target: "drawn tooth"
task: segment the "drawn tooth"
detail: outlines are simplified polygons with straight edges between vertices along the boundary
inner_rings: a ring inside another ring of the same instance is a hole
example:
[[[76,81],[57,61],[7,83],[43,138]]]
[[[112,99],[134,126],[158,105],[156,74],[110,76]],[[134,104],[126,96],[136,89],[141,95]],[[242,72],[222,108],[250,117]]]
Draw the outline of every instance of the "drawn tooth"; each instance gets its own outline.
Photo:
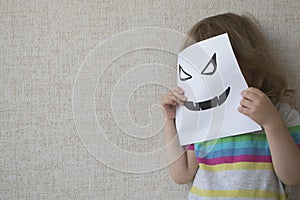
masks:
[[[218,104],[219,98],[217,96],[215,97],[211,100],[211,108],[218,106]]]
[[[228,96],[230,91],[230,87],[228,87],[225,92],[222,93],[219,97],[218,105],[220,106],[221,105],[225,102]]]
[[[198,103],[190,101],[185,101],[187,102],[184,102],[185,107],[189,109],[189,110],[198,111],[200,110]]]

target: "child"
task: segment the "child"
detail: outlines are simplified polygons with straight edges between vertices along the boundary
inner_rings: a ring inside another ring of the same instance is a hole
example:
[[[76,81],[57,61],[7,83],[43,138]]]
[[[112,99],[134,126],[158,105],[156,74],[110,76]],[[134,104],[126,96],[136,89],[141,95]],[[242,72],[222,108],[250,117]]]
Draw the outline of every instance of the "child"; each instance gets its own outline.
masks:
[[[252,119],[262,127],[263,132],[246,134],[217,139],[214,143],[215,147],[204,157],[199,157],[200,147],[210,146],[210,142],[203,142],[181,147],[176,136],[175,117],[176,107],[182,105],[187,99],[182,88],[176,87],[163,97],[161,104],[165,112],[165,143],[168,144],[176,138],[176,144],[169,149],[169,153],[176,152],[185,152],[169,166],[170,173],[176,183],[180,184],[187,183],[194,179],[193,186],[189,194],[189,199],[265,199],[282,199],[293,198],[288,186],[300,186],[300,126],[291,128],[286,127],[300,125],[300,117],[297,111],[291,108],[288,104],[293,97],[293,91],[287,90],[287,84],[271,54],[265,39],[260,31],[259,26],[248,17],[227,13],[206,18],[194,25],[188,35],[197,42],[224,33],[228,33],[235,54],[242,72],[249,87],[241,93],[241,99],[238,111]],[[294,199],[300,199],[298,195]]]

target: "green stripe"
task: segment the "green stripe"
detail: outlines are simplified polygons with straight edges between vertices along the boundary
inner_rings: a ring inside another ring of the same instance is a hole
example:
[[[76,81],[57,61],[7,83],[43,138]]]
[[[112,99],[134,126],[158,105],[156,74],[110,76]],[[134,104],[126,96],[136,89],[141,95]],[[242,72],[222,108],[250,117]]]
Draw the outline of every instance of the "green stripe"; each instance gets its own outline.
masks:
[[[207,142],[203,142],[195,143],[196,144],[200,144],[202,146],[212,146],[216,144],[219,144],[231,142],[237,142],[250,140],[253,141],[265,141],[267,140],[265,134],[257,134],[247,133],[249,134],[245,134],[228,137],[222,138],[217,139],[208,141]]]
[[[300,125],[296,126],[288,127],[288,130],[291,131],[300,131]]]

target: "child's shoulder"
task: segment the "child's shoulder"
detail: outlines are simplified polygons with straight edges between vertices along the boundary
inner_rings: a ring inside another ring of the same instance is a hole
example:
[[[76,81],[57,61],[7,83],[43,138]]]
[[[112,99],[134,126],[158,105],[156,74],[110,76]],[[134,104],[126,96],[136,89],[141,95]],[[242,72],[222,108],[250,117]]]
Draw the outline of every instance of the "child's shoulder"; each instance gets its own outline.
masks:
[[[283,119],[288,127],[293,126],[300,125],[300,117],[299,112],[295,109],[291,108],[291,106],[289,104],[285,103],[278,103],[276,106],[277,109]]]

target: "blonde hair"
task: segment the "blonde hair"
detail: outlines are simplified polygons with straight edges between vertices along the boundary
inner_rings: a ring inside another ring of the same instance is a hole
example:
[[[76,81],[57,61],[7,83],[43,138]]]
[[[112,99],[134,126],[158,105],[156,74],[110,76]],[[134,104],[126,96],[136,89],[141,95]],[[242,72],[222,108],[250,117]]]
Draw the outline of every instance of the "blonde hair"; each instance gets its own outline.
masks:
[[[204,19],[195,24],[188,33],[188,36],[196,42],[224,33],[228,33],[232,47],[242,72],[250,87],[255,87],[263,91],[271,100],[275,104],[281,102],[285,102],[293,104],[294,91],[287,89],[287,82],[280,68],[271,54],[270,49],[264,36],[260,30],[260,26],[256,20],[245,15],[239,15],[231,13],[222,14],[213,16]]]

